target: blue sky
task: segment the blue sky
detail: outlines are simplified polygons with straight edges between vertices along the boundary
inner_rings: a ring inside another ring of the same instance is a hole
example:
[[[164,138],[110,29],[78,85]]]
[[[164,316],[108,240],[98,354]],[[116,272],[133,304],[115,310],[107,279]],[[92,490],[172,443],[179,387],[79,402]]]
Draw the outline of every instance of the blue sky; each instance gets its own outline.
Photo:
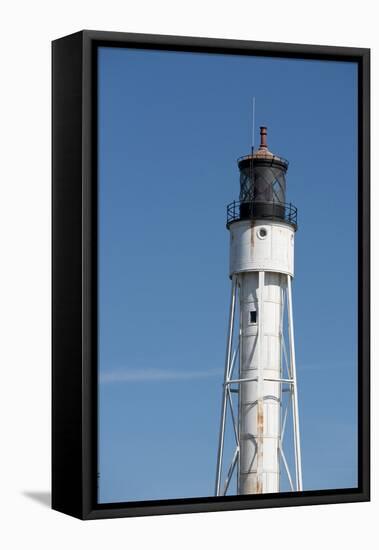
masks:
[[[357,486],[356,432],[357,324],[357,229],[356,206],[357,159],[357,69],[354,63],[330,62],[99,48],[99,501],[104,502],[209,496],[213,495],[230,283],[228,276],[228,232],[225,227],[226,204],[239,196],[237,157],[248,153],[251,142],[251,97],[256,96],[256,143],[260,125],[267,125],[269,149],[289,160],[286,198],[298,207],[293,294],[303,465],[304,490]]]

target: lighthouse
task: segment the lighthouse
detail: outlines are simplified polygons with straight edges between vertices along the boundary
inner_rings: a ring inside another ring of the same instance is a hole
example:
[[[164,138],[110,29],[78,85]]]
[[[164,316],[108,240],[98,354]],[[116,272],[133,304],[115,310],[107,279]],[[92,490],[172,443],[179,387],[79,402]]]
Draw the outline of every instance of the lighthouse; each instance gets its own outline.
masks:
[[[299,416],[292,297],[292,282],[294,275],[294,254],[297,225],[297,209],[286,201],[286,175],[289,162],[270,151],[267,144],[267,128],[262,126],[260,130],[260,148],[237,160],[240,177],[239,200],[227,205],[227,226],[230,236],[230,253],[229,276],[231,280],[231,293],[228,325],[216,473],[215,496],[226,495],[235,477],[236,494],[244,495],[268,493],[277,493],[282,490],[284,474],[291,491],[302,491],[302,477]],[[228,428],[232,433],[235,449],[230,453],[225,444]]]

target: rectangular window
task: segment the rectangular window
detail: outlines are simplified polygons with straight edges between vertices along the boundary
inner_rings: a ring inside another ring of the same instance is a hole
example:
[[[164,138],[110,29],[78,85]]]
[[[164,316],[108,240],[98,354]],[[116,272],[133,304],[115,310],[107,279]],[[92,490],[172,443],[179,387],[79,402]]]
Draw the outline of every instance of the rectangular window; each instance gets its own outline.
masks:
[[[257,320],[257,313],[254,309],[254,311],[250,311],[250,323],[252,324],[256,324]]]

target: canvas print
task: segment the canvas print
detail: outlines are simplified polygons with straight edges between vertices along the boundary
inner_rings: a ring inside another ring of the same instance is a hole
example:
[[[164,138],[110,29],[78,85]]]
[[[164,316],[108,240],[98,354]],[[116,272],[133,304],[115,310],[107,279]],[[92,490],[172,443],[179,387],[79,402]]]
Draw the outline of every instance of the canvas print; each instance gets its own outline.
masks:
[[[182,52],[103,46],[98,47],[98,201],[98,504],[208,497],[293,493],[358,487],[357,384],[357,289],[358,67],[356,62]]]

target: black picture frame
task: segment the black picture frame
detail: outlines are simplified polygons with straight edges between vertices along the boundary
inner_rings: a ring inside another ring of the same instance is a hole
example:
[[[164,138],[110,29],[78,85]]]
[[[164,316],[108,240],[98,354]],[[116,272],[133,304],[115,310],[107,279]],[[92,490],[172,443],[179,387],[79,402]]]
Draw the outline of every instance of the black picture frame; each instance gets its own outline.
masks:
[[[86,30],[55,40],[52,44],[52,142],[52,209],[53,213],[52,286],[52,508],[81,519],[88,519],[229,510],[366,501],[370,499],[370,197],[370,49],[293,44],[108,32]],[[97,503],[97,274],[97,158],[97,47],[109,46],[164,50],[325,60],[353,61],[358,64],[359,155],[358,160],[358,346],[359,367],[358,382],[358,487],[353,489],[309,491],[271,495],[233,496],[103,504]]]

